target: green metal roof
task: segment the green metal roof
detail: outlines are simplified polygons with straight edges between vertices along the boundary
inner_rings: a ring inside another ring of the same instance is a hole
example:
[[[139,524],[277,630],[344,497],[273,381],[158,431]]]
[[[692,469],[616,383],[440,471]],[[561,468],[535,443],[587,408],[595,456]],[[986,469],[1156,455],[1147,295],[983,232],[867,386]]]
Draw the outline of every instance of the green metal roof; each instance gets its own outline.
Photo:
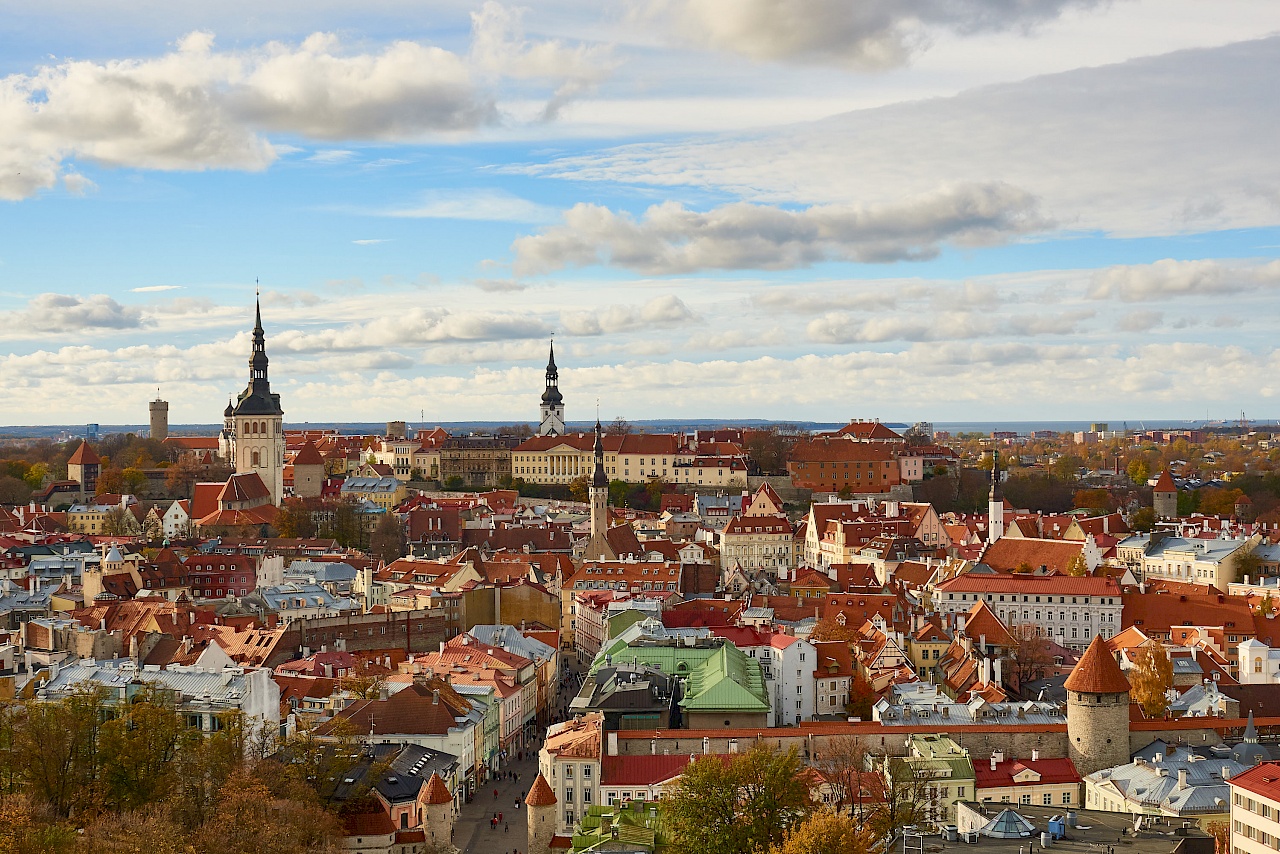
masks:
[[[680,705],[687,712],[733,712],[767,713],[770,707],[761,664],[727,641],[714,647],[701,646],[647,645],[628,646],[620,641],[606,646],[593,663],[592,672],[604,663],[606,652],[615,664],[639,664],[656,668],[666,675],[686,678],[685,696]]]

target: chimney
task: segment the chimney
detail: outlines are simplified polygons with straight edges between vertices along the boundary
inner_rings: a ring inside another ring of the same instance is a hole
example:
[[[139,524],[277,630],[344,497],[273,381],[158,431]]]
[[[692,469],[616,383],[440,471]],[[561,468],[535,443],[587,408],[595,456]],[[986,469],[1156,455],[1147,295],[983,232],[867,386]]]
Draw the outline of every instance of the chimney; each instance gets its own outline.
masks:
[[[1221,770],[1221,779],[1225,781],[1229,780],[1231,776],[1231,770],[1229,766],[1223,766]]]
[[[1185,789],[1188,785],[1188,769],[1183,768],[1178,770],[1178,789]],[[1224,781],[1226,778],[1226,769],[1224,766]]]
[[[998,685],[1003,685],[1002,674],[1002,659],[996,657],[993,664],[994,671],[993,674],[993,681]]]
[[[997,766],[998,762],[995,754],[990,757],[990,770],[993,771],[997,770]]]
[[[1033,748],[1032,752],[1031,761],[1035,762],[1039,760],[1039,750]]]
[[[987,642],[985,633],[981,633],[979,639],[979,648],[981,652],[985,655],[987,651]]]
[[[438,705],[440,700],[440,693],[438,689],[434,690],[433,689],[432,700],[433,705]]]

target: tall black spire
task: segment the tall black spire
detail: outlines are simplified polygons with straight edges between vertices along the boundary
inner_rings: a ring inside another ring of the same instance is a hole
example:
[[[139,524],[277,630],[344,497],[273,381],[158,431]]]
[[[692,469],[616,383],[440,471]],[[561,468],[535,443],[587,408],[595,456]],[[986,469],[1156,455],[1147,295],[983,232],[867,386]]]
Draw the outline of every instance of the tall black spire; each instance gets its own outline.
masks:
[[[269,360],[265,351],[265,334],[261,320],[260,300],[255,298],[255,323],[252,332],[252,348],[249,360],[250,374],[248,386],[238,399],[234,409],[234,414],[281,414],[279,396],[271,393],[268,376]]]
[[[609,482],[604,465],[604,452],[602,438],[602,427],[598,418],[595,427],[594,460],[594,468],[592,482],[592,487],[599,487],[608,488]]]
[[[990,497],[990,502],[999,502],[1003,500],[1000,476],[1000,469],[998,448],[993,448],[993,458],[992,479]]]
[[[558,405],[563,402],[563,398],[558,389],[558,369],[555,363],[554,354],[554,340],[551,341],[549,359],[546,370],[546,386],[542,398],[543,404]]]

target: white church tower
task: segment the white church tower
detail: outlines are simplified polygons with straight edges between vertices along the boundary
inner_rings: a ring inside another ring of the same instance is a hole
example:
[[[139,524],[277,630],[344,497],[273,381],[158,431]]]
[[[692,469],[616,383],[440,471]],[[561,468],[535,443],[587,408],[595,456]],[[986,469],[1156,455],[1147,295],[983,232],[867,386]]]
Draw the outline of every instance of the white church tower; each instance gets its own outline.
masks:
[[[255,325],[253,331],[249,384],[228,409],[229,415],[231,456],[237,474],[257,473],[271,494],[273,503],[278,506],[283,496],[283,474],[286,443],[283,428],[283,414],[279,395],[271,393],[268,377],[268,358],[265,352],[265,337],[261,319],[260,305],[256,305]]]
[[[552,342],[546,373],[546,386],[541,399],[540,410],[541,415],[538,436],[559,436],[564,434],[565,428],[563,399],[558,387],[558,371],[554,358],[554,342]]]

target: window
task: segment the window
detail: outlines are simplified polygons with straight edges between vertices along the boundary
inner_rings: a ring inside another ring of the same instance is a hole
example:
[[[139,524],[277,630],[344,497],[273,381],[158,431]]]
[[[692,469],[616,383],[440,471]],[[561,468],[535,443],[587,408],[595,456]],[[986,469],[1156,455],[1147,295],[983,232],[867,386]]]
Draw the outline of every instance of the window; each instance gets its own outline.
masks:
[[[583,791],[584,802],[588,804],[592,802],[592,792],[591,788],[587,787]]]
[[[1031,805],[1031,797],[1032,797],[1030,793],[1026,793],[1021,795],[1020,802],[1024,805]]]
[[[1070,805],[1072,802],[1071,792],[1063,792],[1062,797],[1062,804],[1066,805]]]
[[[590,779],[592,775],[592,770],[590,765],[584,765],[582,769],[582,777],[585,779]]]
[[[565,790],[567,802],[572,802],[574,798],[574,790],[570,787]]]
[[[1043,805],[1048,806],[1052,805],[1052,795],[1049,793],[1045,793],[1043,796]]]

